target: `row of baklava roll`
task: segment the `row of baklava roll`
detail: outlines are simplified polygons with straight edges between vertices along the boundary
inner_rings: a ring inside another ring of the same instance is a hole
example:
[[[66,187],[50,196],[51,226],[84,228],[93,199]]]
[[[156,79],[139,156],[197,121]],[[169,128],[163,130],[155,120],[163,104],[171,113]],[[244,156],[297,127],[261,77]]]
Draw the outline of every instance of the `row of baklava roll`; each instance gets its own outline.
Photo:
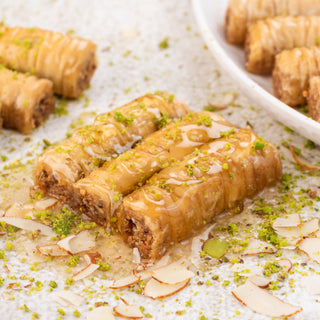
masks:
[[[272,73],[274,94],[278,99],[292,107],[308,103],[310,115],[315,121],[320,121],[319,112],[319,102],[315,103],[315,99],[319,94],[320,88],[317,84],[320,80],[309,81],[315,76],[320,76],[320,20],[320,2],[316,0],[274,0],[270,1],[256,0],[230,0],[226,15],[226,36],[229,43],[245,46],[246,69],[251,73],[265,75]]]
[[[43,30],[36,28],[28,28],[0,26],[0,117],[4,127],[14,129],[24,133],[29,133],[34,128],[40,125],[45,118],[54,110],[55,102],[54,93],[69,98],[78,98],[89,83],[97,66],[96,55],[96,45],[90,41],[50,31]]]
[[[217,114],[208,112],[191,112],[186,105],[164,91],[153,94],[148,94],[95,119],[94,124],[75,131],[71,138],[59,146],[49,149],[39,158],[35,176],[35,183],[42,192],[63,200],[80,214],[85,214],[102,226],[118,230],[130,247],[137,247],[144,258],[156,259],[163,255],[172,244],[191,236],[197,230],[214,219],[215,215],[238,206],[247,198],[252,197],[265,187],[276,183],[281,176],[281,164],[277,147],[257,136],[250,128],[238,129]]]

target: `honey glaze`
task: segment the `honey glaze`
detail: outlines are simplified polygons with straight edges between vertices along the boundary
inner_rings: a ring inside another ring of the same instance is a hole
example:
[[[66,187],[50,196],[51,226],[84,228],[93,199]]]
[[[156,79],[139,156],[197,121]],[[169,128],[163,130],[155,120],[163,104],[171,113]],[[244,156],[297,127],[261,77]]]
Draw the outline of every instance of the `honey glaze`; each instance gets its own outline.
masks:
[[[252,201],[248,200],[241,213],[227,212],[218,215],[212,224],[208,224],[198,231],[193,233],[192,237],[173,245],[166,253],[164,258],[168,263],[182,257],[186,258],[191,263],[198,268],[203,269],[221,263],[221,261],[209,257],[201,258],[203,244],[209,238],[227,239],[228,235],[225,231],[230,224],[237,224],[239,229],[257,225],[264,220],[252,210]],[[137,260],[133,253],[133,249],[128,247],[117,232],[97,226],[88,231],[96,237],[96,245],[88,252],[100,252],[104,266],[109,265],[108,271],[95,271],[94,276],[104,279],[117,279],[132,274],[132,270],[141,270],[151,265],[156,261]],[[83,256],[85,252],[77,254],[79,258],[77,263],[72,263],[72,256],[58,257],[48,257],[39,253],[36,247],[56,243],[60,238],[53,239],[22,230],[18,230],[13,237],[3,236],[12,242],[18,258],[22,263],[26,263],[35,270],[44,268],[54,271],[67,279],[88,265]],[[35,217],[38,211],[34,207],[37,200],[30,198],[30,189],[33,185],[34,163],[24,165],[19,164],[6,169],[1,173],[2,182],[0,186],[1,198],[0,208],[5,215],[25,217]],[[267,189],[258,195],[268,201],[276,198],[277,193],[276,189]],[[52,215],[59,214],[64,205],[58,202],[54,207],[49,209]],[[251,236],[256,236],[256,229],[252,227],[249,232],[237,235],[239,239]],[[82,216],[84,223],[91,224],[88,218]],[[226,254],[227,259],[232,259],[235,253]],[[178,177],[171,177],[177,180]]]

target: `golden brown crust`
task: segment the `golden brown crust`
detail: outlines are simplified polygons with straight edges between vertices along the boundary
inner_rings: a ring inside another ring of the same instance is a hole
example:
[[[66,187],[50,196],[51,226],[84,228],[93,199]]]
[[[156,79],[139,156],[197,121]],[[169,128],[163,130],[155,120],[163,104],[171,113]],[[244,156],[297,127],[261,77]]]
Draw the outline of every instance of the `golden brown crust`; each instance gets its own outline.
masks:
[[[312,119],[318,122],[320,122],[320,76],[317,76],[310,79],[310,87],[308,93],[308,106],[310,115]]]
[[[72,184],[85,176],[95,169],[100,167],[106,161],[132,147],[137,141],[158,129],[158,122],[165,114],[169,119],[178,118],[188,113],[190,109],[172,95],[162,92],[155,94],[148,94],[108,113],[102,114],[96,117],[93,125],[77,129],[67,141],[59,146],[49,149],[38,159],[35,176],[35,183],[44,192],[52,196],[66,200],[72,196],[73,189]]]
[[[231,0],[228,5],[225,17],[225,24],[226,38],[229,43],[237,45],[242,45],[244,41],[247,27],[247,20],[246,9],[248,1],[246,0]]]
[[[138,247],[141,254],[147,258],[156,259],[163,255],[171,244],[182,240],[190,236],[205,224],[211,222],[215,216],[223,211],[237,207],[247,197],[252,197],[265,187],[275,184],[281,177],[282,172],[279,153],[276,147],[269,143],[260,139],[250,129],[241,129],[236,133],[225,138],[218,139],[200,148],[198,152],[190,155],[177,165],[163,170],[158,174],[154,175],[146,185],[125,197],[118,211],[118,227],[125,241],[132,247]],[[262,150],[256,147],[256,142],[265,144]]]
[[[115,218],[115,211],[120,204],[123,197],[145,183],[154,173],[158,172],[163,168],[167,167],[180,161],[187,155],[194,151],[194,149],[214,139],[219,138],[222,132],[228,132],[233,126],[217,114],[209,112],[200,112],[198,113],[191,113],[174,123],[168,125],[162,129],[150,135],[144,139],[134,148],[125,152],[117,158],[107,163],[99,169],[93,171],[90,175],[83,179],[81,179],[74,185],[75,189],[74,193],[78,198],[77,205],[81,206],[82,210],[86,214],[99,224],[110,226],[113,218]]]
[[[18,27],[10,28],[3,25],[0,29],[0,63],[11,69],[23,72],[28,72],[34,74],[39,77],[48,79],[53,82],[53,88],[55,93],[71,98],[76,98],[80,96],[84,89],[88,86],[97,66],[96,53],[96,45],[91,41],[54,32],[35,28],[26,28]]]
[[[308,17],[278,17],[261,20],[251,25],[248,30],[245,47],[246,57],[246,68],[248,72],[259,74],[270,74],[273,69],[275,61],[275,56],[283,50],[289,50],[298,47],[311,47],[318,44],[320,37],[320,17],[316,16],[312,16]]]
[[[6,69],[2,66],[0,69],[0,117],[2,118],[4,127],[17,130],[22,133],[26,134],[30,133],[32,129],[39,126],[48,116],[53,111],[55,103],[52,87],[53,86],[51,81],[44,79],[39,79],[34,76],[29,76]]]
[[[226,13],[225,22],[226,37],[228,42],[232,44],[241,45],[245,42],[245,37],[247,29],[251,24],[256,22],[256,21],[270,17],[281,16],[296,16],[300,15],[303,16],[320,15],[320,4],[318,0],[239,0],[230,0],[228,6]]]
[[[276,60],[275,67],[273,71],[273,83],[274,95],[283,102],[293,107],[307,103],[304,93],[309,89],[309,80],[314,76],[320,75],[320,47],[312,47],[310,48],[298,48],[291,50],[285,50],[277,55]]]

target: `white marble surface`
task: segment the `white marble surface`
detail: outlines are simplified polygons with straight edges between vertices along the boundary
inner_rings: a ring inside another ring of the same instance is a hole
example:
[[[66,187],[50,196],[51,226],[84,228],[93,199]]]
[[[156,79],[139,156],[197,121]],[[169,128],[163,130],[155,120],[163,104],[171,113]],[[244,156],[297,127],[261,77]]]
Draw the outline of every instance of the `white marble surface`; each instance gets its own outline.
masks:
[[[222,113],[228,120],[240,126],[245,126],[249,121],[258,134],[280,146],[281,142],[288,139],[303,150],[304,154],[314,162],[319,160],[319,148],[312,150],[303,149],[306,138],[288,132],[259,107],[259,101],[249,101],[232,81],[232,75],[220,73],[215,61],[199,35],[189,0],[0,0],[0,19],[9,25],[34,26],[64,32],[73,29],[76,35],[90,39],[98,44],[98,53],[99,65],[90,88],[84,92],[90,100],[89,105],[84,109],[85,99],[68,103],[68,115],[59,117],[52,115],[47,122],[30,136],[30,141],[25,141],[25,136],[4,129],[0,136],[0,155],[8,156],[8,160],[1,163],[1,167],[18,159],[24,162],[42,152],[44,138],[52,142],[63,139],[70,128],[70,124],[76,121],[83,112],[100,112],[109,110],[147,92],[158,90],[166,90],[173,93],[195,110],[200,110],[206,104],[227,92],[237,92],[237,97],[235,103],[242,106],[229,108]],[[126,300],[145,307],[146,311],[153,315],[153,319],[198,319],[203,314],[209,319],[267,319],[241,306],[233,297],[231,291],[235,284],[224,287],[218,281],[210,286],[197,286],[199,280],[197,276],[188,287],[180,293],[162,301],[154,301],[135,294],[126,289],[122,290]],[[19,276],[25,273],[46,284],[41,291],[29,295],[23,290],[14,294],[15,300],[5,300],[3,294],[11,280],[7,278],[4,286],[0,287],[0,301],[1,319],[31,319],[32,312],[37,312],[41,319],[57,319],[59,315],[57,311],[58,306],[52,299],[52,293],[48,291],[48,281],[56,278],[59,288],[63,288],[64,279],[51,270],[31,271],[27,262],[22,264],[13,251],[7,253],[8,262],[13,268],[11,275]],[[317,319],[320,312],[320,304],[297,284],[294,291],[290,288],[288,282],[274,294],[294,304],[303,306],[305,310],[293,319]],[[83,304],[78,308],[84,320],[95,301],[107,300],[112,307],[118,303],[112,293],[109,292],[102,297],[86,295],[87,304]],[[211,278],[213,273],[218,272],[221,280],[234,277],[227,263],[218,270],[206,273],[204,280]],[[320,186],[319,176],[310,178],[306,176],[297,182],[306,187],[313,185]],[[285,172],[294,172],[294,167],[281,146]],[[306,260],[305,256],[301,257],[295,253],[289,252],[284,254],[299,263]],[[66,314],[62,319],[73,319],[73,307],[65,308]],[[159,49],[159,43],[168,36],[169,49]],[[317,215],[309,207],[302,211],[305,217]],[[72,287],[73,291],[81,293],[84,288],[83,283]],[[0,272],[6,277],[4,265],[5,261],[0,260]],[[245,258],[246,263],[257,264],[257,258]],[[26,304],[31,311],[27,313],[17,308]],[[93,290],[98,290],[100,284],[99,280],[91,286]],[[192,297],[192,307],[186,307],[186,302]],[[186,310],[185,315],[176,315],[178,310]],[[309,263],[311,267],[320,272],[319,266]],[[5,239],[0,239],[0,250],[5,244]],[[298,279],[301,275],[297,272],[292,277]]]

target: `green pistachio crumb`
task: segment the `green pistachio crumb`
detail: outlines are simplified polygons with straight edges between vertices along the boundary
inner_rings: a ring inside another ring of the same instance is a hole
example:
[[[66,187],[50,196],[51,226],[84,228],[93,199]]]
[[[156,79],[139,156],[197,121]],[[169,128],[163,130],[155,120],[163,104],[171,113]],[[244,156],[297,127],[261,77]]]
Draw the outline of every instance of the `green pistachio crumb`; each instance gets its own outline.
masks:
[[[261,141],[256,141],[254,144],[255,149],[258,150],[263,150],[265,146],[265,144]]]
[[[64,310],[60,308],[58,308],[57,311],[60,315],[65,315],[66,314]]]
[[[214,258],[219,259],[224,255],[227,250],[228,246],[228,244],[226,241],[222,241],[215,239],[210,239],[205,242],[203,249],[204,252]]]
[[[49,282],[49,286],[52,288],[57,288],[58,285],[57,285],[56,281],[53,281],[53,280]]]
[[[11,251],[13,248],[13,244],[10,242],[6,242],[6,250]]]
[[[79,256],[75,255],[71,257],[67,263],[67,265],[71,267],[75,267],[79,262],[79,258],[80,260]]]
[[[160,42],[158,46],[159,46],[160,49],[165,49],[169,48],[169,40],[167,36],[166,38],[165,38]]]
[[[73,315],[78,318],[82,315],[81,314],[78,310],[74,310]]]

